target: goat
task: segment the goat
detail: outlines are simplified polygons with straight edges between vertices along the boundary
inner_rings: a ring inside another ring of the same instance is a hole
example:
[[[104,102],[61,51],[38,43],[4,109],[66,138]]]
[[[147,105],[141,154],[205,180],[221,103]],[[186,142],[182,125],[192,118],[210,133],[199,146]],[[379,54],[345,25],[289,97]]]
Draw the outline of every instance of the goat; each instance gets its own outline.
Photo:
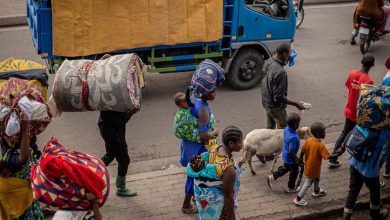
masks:
[[[274,167],[281,152],[283,147],[283,129],[256,129],[247,134],[243,142],[243,156],[239,164],[240,168],[247,161],[253,176],[257,173],[253,169],[251,162],[253,155],[262,156],[266,156],[275,153],[276,155],[273,162],[272,166],[270,170],[271,174],[274,170]],[[310,137],[310,128],[306,127],[298,128],[298,132],[300,139],[306,139]]]

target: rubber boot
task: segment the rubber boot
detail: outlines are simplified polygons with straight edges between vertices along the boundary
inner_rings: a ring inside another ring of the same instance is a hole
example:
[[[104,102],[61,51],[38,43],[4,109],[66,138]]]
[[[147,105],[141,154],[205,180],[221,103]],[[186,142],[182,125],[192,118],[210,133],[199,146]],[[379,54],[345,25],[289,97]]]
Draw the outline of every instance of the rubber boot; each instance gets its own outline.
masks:
[[[386,219],[389,215],[389,210],[385,208],[384,208],[380,210],[380,215],[381,219]]]
[[[352,215],[352,213],[344,212],[343,215],[342,220],[350,220]]]
[[[117,175],[116,182],[116,195],[120,197],[129,197],[136,196],[137,194],[137,192],[133,190],[126,188],[126,176],[121,176]]]

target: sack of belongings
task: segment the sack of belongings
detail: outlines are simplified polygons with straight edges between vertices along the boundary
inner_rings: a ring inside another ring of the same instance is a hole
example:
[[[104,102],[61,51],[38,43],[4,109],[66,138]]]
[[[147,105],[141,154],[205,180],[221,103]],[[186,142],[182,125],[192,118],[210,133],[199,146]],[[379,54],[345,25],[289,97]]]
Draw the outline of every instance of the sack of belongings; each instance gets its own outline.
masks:
[[[11,78],[2,86],[0,88],[0,137],[7,142],[10,147],[14,147],[18,140],[20,140],[20,120],[25,119],[30,121],[30,136],[33,137],[43,132],[51,121],[51,114],[50,109],[46,104],[38,86],[27,80]]]
[[[32,167],[30,177],[34,198],[44,207],[56,210],[60,209],[64,210],[79,211],[91,209],[88,198],[92,195],[98,200],[99,206],[102,206],[107,199],[109,195],[110,184],[108,171],[105,165],[98,157],[75,151],[65,149],[54,136],[47,144],[44,149],[41,159]]]

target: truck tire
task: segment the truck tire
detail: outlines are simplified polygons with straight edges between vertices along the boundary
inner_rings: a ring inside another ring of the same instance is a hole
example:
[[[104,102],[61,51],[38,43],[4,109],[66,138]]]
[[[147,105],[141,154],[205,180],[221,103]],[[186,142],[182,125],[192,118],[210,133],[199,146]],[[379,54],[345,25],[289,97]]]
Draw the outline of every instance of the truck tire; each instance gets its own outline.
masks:
[[[262,78],[263,74],[262,69],[264,62],[263,56],[258,50],[251,48],[246,48],[239,52],[234,59],[230,67],[227,75],[227,79],[229,83],[234,89],[241,90],[246,90],[254,88],[259,82]]]

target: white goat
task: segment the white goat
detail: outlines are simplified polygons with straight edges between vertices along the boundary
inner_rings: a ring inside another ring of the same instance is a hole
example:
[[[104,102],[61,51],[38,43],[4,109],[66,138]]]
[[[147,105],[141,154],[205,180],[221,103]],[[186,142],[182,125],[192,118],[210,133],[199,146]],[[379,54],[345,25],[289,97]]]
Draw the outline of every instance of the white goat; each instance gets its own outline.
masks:
[[[251,160],[254,155],[261,156],[266,156],[270,155],[274,153],[276,154],[270,171],[272,172],[274,171],[274,167],[280,154],[282,150],[283,144],[283,129],[256,129],[247,134],[243,142],[243,156],[240,162],[239,161],[239,166],[241,166],[246,162],[248,162],[252,175],[256,174],[252,167]],[[298,128],[298,132],[300,139],[307,139],[310,135],[310,129],[307,127]]]

